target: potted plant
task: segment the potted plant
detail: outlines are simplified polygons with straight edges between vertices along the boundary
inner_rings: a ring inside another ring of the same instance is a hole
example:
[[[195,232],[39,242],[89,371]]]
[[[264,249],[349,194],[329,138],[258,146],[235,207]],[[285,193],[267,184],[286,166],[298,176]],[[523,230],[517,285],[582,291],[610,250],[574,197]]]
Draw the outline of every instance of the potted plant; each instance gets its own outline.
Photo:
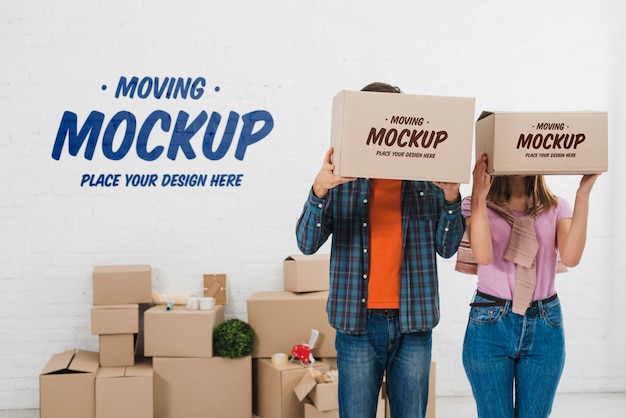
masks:
[[[251,326],[247,323],[237,318],[233,318],[219,324],[215,329],[213,335],[213,346],[216,356],[228,358],[238,358],[250,355],[252,351],[255,338],[254,332]]]

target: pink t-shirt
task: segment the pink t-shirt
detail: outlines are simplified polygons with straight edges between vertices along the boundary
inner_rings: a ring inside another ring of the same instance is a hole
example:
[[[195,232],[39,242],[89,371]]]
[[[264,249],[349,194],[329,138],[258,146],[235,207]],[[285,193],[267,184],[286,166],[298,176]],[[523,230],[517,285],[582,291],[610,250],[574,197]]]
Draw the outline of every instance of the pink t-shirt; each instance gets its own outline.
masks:
[[[536,258],[537,274],[537,283],[532,299],[535,300],[547,298],[555,293],[555,279],[557,264],[557,247],[556,234],[558,222],[562,219],[572,217],[572,209],[568,202],[557,196],[557,206],[541,213],[535,220],[535,230],[539,248]],[[478,265],[478,289],[485,293],[505,299],[512,299],[516,273],[516,265],[503,257],[508,244],[511,228],[505,219],[492,210],[488,208],[488,218],[492,237],[493,253],[493,261],[487,265]],[[462,212],[464,217],[471,217],[471,197],[466,197],[462,203]],[[513,212],[517,215],[522,216],[523,212]]]

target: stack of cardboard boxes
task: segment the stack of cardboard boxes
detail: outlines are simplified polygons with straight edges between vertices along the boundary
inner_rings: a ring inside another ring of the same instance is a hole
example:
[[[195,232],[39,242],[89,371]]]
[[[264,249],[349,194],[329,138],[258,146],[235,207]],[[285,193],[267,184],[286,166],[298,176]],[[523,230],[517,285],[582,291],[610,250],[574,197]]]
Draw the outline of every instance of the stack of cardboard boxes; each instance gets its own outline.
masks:
[[[209,310],[189,310],[182,306],[152,305],[151,267],[147,265],[129,265],[125,266],[96,266],[93,270],[93,306],[91,312],[91,332],[99,336],[99,353],[83,350],[70,350],[53,356],[40,375],[40,414],[42,418],[133,418],[172,417],[199,418],[209,416],[219,418],[250,417],[252,409],[252,361],[250,356],[239,359],[226,359],[213,356],[213,329],[224,321],[224,306],[220,304]]]

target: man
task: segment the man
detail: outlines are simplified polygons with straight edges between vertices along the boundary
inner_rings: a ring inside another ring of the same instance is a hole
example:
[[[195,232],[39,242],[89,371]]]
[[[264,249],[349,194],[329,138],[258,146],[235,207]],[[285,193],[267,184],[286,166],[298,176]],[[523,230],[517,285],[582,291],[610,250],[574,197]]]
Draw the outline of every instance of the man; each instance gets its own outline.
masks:
[[[335,342],[339,377],[339,410],[341,418],[360,418],[375,417],[379,391],[385,374],[390,411],[393,418],[425,417],[427,403],[432,344],[431,332],[439,320],[439,304],[436,254],[448,259],[456,253],[465,229],[465,222],[461,212],[460,184],[454,183],[335,177],[331,148],[326,153],[323,165],[316,177],[296,228],[298,246],[305,255],[315,253],[332,234],[330,269],[330,286],[327,311],[330,324],[337,330]],[[361,90],[389,93],[401,93],[400,89],[385,83],[372,83]]]

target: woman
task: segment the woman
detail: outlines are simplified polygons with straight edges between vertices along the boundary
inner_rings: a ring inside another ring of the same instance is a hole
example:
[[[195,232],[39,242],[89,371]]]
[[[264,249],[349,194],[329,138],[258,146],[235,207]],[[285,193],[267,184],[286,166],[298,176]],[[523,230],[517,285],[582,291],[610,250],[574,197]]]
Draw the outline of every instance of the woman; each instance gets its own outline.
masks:
[[[477,406],[478,416],[482,418],[537,418],[549,416],[564,365],[565,349],[561,308],[555,289],[555,277],[559,260],[565,266],[576,266],[580,261],[585,245],[590,192],[599,174],[583,175],[578,188],[573,211],[567,201],[554,195],[547,187],[542,176],[500,176],[492,178],[487,172],[487,155],[482,155],[474,166],[472,196],[463,200],[463,208],[471,250],[477,263],[478,287],[472,303],[463,346],[463,363]]]

